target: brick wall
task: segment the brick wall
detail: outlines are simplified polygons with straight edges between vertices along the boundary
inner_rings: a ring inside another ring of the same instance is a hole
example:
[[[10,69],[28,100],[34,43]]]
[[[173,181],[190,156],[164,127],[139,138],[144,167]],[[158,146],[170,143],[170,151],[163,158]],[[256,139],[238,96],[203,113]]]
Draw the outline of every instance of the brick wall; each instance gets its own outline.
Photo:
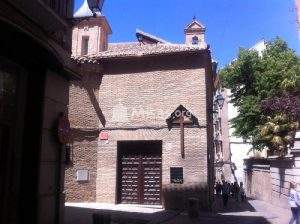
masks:
[[[163,188],[170,188],[170,166],[182,166],[184,170],[184,184],[182,188],[194,187],[200,185],[207,190],[208,176],[208,171],[207,155],[208,151],[207,142],[207,100],[208,90],[206,86],[210,81],[206,64],[208,60],[207,53],[191,55],[169,56],[122,61],[112,61],[104,62],[103,74],[99,73],[101,69],[86,73],[86,77],[82,83],[73,83],[70,88],[70,95],[69,116],[74,132],[80,133],[81,141],[74,139],[74,164],[66,172],[66,187],[67,201],[95,201],[94,196],[92,192],[96,191],[96,201],[115,203],[116,199],[116,186],[117,142],[125,140],[162,140],[162,151],[163,167],[162,180]],[[165,119],[181,104],[198,117],[200,128],[185,128],[185,143],[186,157],[182,160],[180,152],[180,134],[178,128],[168,129]],[[82,186],[74,180],[75,170],[84,166],[89,168],[93,174],[90,182]],[[98,129],[108,131],[109,141],[99,141],[97,146]],[[93,180],[96,169],[94,165],[97,151],[97,181]],[[207,206],[208,196],[207,192],[202,200]],[[88,91],[86,86],[93,86],[93,91]],[[90,141],[86,140],[88,133],[91,134]],[[80,193],[81,197],[75,195],[79,188]],[[85,189],[90,192],[83,195]]]
[[[200,125],[206,125],[206,94],[205,69],[199,62],[195,62],[198,67],[185,68],[175,64],[191,63],[189,59],[193,60],[195,58],[175,58],[170,68],[166,68],[160,67],[165,63],[171,64],[169,61],[164,62],[162,57],[160,61],[154,64],[152,60],[146,61],[133,61],[132,65],[126,62],[126,64],[120,63],[115,63],[105,66],[107,72],[102,79],[99,96],[99,100],[100,107],[107,120],[106,127],[134,126],[153,126],[166,125],[166,120],[171,113],[181,104],[198,118]],[[117,117],[113,118],[113,112],[123,107],[127,112],[128,118],[122,119],[119,123]],[[145,116],[141,115],[141,111],[145,111]],[[138,63],[142,68],[136,68]],[[162,116],[155,116],[157,114]]]
[[[101,72],[102,69],[100,65],[95,67],[91,65],[87,67],[82,64],[82,70],[84,75],[82,81],[72,81],[69,88],[69,118],[72,130],[72,136],[73,142],[71,147],[72,149],[72,164],[66,168],[65,177],[65,185],[66,201],[71,202],[95,202],[96,198],[96,181],[97,159],[97,150],[98,146],[97,144],[99,133],[99,126],[101,123],[102,119],[101,111],[99,107],[99,89],[101,82],[102,73]],[[76,182],[76,171],[79,169],[88,170],[89,174],[89,182]]]
[[[99,105],[99,90],[101,83],[102,75],[101,70],[101,66],[99,65],[95,67],[91,66],[86,66],[82,65],[82,71],[83,77],[81,81],[72,81],[69,90],[70,94],[69,101],[69,118],[72,129],[78,129],[82,128],[87,129],[98,129],[103,117],[101,113],[101,109]]]
[[[65,178],[67,181],[65,188],[66,198],[67,202],[96,202],[96,180],[97,172],[96,174],[97,166],[97,140],[83,139],[85,140],[81,139],[75,138],[78,139],[72,146],[73,152],[73,159],[72,161],[73,165],[69,166],[66,171]],[[89,180],[86,182],[76,182],[76,170],[88,170],[89,174]],[[86,134],[80,133],[83,137]]]
[[[162,145],[162,184],[163,190],[171,188],[170,179],[170,167],[183,167],[184,171],[184,184],[176,187],[185,188],[186,192],[191,186],[203,184],[207,186],[207,171],[206,148],[206,128],[185,128],[185,159],[181,158],[180,145],[180,132],[178,128],[170,130],[166,129],[155,130],[151,129],[127,130],[128,131],[118,130],[109,131],[109,144],[104,141],[99,143],[98,160],[97,187],[97,201],[112,203],[114,203],[116,199],[116,192],[115,187],[117,183],[116,177],[117,169],[117,141],[136,140],[161,140],[163,144]]]

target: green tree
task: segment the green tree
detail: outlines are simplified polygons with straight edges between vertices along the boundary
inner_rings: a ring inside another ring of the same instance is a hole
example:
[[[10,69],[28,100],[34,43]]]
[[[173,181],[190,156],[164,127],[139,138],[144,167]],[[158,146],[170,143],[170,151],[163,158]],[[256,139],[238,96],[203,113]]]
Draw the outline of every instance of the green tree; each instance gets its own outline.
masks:
[[[231,126],[235,129],[234,135],[251,141],[254,148],[260,150],[267,146],[272,151],[277,151],[281,156],[285,153],[288,147],[292,146],[293,141],[292,137],[297,127],[300,111],[298,113],[299,107],[300,79],[300,65],[299,60],[294,51],[287,47],[287,43],[278,38],[266,44],[266,48],[261,57],[256,50],[240,49],[237,59],[220,71],[220,74],[223,86],[231,90],[231,102],[238,109],[239,115],[231,120]],[[277,101],[277,105],[272,100],[276,97],[282,99]],[[284,103],[288,105],[288,110],[285,110],[286,106]]]

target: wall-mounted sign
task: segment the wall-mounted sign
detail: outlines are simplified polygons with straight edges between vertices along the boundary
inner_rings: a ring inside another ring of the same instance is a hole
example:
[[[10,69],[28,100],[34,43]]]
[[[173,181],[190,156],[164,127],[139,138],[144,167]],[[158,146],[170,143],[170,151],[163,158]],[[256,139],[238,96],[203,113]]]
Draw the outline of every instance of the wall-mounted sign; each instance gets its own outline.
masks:
[[[183,168],[181,167],[171,167],[170,170],[170,179],[171,183],[178,184],[183,184]]]
[[[99,135],[100,140],[108,140],[108,132],[104,131],[101,131]]]
[[[87,170],[77,170],[76,173],[76,181],[80,182],[84,182],[89,180],[89,171]]]

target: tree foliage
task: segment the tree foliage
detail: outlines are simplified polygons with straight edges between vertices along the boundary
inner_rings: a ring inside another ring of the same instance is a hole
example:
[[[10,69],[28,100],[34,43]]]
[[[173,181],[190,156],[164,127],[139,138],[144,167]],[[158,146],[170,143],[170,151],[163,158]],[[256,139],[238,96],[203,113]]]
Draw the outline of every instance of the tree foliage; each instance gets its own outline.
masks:
[[[239,115],[231,120],[231,125],[235,130],[234,134],[239,137],[252,141],[254,149],[262,149],[267,146],[271,151],[275,151],[282,155],[293,143],[293,137],[298,124],[300,113],[299,115],[300,75],[300,62],[294,51],[287,47],[287,43],[278,38],[266,44],[266,50],[263,51],[262,56],[255,50],[240,49],[237,59],[220,71],[220,76],[224,87],[231,90],[231,102],[238,109]]]

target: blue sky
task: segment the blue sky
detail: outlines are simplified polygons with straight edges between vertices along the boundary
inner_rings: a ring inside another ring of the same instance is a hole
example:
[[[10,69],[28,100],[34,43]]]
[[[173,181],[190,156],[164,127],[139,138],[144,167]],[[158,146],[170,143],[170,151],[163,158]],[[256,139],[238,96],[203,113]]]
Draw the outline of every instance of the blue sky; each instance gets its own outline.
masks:
[[[138,28],[144,31],[160,37],[174,43],[184,43],[184,35],[183,31],[186,25],[189,24],[194,16],[207,27],[206,37],[206,41],[211,47],[214,59],[218,61],[221,67],[236,57],[237,52],[239,47],[250,47],[263,38],[269,40],[279,36],[288,42],[289,46],[293,49],[300,55],[300,41],[297,34],[296,13],[294,4],[294,0],[154,0],[150,1],[126,0],[106,0],[104,4],[103,13],[107,18],[112,28],[113,33],[110,37],[110,42],[120,42],[135,41],[135,29]],[[83,0],[76,0],[75,10],[80,6]]]

